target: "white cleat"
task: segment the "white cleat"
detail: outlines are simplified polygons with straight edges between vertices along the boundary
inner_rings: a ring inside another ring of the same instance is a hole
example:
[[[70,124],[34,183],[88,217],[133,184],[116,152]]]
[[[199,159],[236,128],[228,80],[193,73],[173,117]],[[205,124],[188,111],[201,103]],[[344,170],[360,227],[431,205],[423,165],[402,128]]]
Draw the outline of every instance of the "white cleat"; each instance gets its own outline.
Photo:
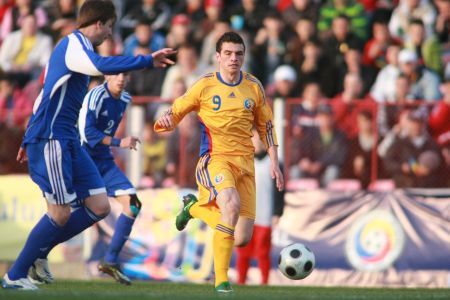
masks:
[[[15,280],[13,280],[9,279],[8,274],[6,273],[3,278],[2,283],[2,288],[7,289],[28,290],[38,290],[38,287],[31,282],[28,278],[22,278]]]
[[[48,264],[48,260],[46,259],[42,259],[38,258],[33,264],[30,268],[28,274],[28,279],[34,284],[49,284],[54,282],[54,278],[50,271]]]

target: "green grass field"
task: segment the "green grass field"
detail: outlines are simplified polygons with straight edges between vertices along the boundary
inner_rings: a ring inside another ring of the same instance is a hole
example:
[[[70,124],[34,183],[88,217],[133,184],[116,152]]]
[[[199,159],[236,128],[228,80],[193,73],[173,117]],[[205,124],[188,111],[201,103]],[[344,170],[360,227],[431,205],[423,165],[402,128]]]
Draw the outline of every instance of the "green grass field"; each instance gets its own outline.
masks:
[[[0,289],[0,299],[11,300],[19,299],[36,300],[64,300],[117,299],[137,299],[141,300],[148,299],[163,299],[167,300],[186,299],[196,300],[203,299],[225,298],[250,300],[255,299],[259,300],[268,299],[324,299],[328,300],[335,299],[349,300],[354,299],[365,299],[396,300],[403,299],[407,300],[418,299],[422,300],[429,299],[450,299],[450,289],[410,289],[342,288],[305,287],[259,286],[234,286],[235,293],[231,295],[223,295],[219,297],[214,293],[211,285],[204,285],[173,283],[147,282],[136,282],[130,287],[120,285],[110,281],[101,280],[93,281],[60,281],[51,285],[42,286],[41,290],[35,292],[13,291]]]

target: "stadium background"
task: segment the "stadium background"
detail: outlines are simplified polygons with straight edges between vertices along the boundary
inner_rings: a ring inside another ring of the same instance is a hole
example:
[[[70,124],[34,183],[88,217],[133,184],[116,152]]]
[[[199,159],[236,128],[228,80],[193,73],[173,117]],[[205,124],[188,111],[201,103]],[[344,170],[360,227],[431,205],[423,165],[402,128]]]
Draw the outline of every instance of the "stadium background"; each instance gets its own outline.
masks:
[[[294,1],[298,8],[289,1],[222,1],[218,0],[148,1],[115,1],[120,13],[115,36],[97,50],[104,55],[147,53],[166,46],[179,49],[178,64],[168,70],[148,70],[132,72],[128,89],[135,97],[120,133],[139,135],[144,142],[139,152],[116,151],[117,161],[141,190],[144,208],[123,254],[126,272],[134,278],[201,282],[210,280],[212,267],[211,250],[206,242],[211,232],[197,222],[190,225],[187,232],[178,234],[173,225],[174,216],[179,209],[179,197],[196,186],[192,174],[198,152],[199,130],[194,116],[189,116],[173,134],[157,135],[151,131],[155,118],[203,73],[214,69],[213,61],[215,38],[230,28],[242,33],[247,43],[247,63],[244,69],[255,74],[263,83],[274,110],[276,127],[280,140],[280,153],[288,180],[285,211],[273,231],[273,267],[270,282],[274,284],[295,284],[281,277],[274,266],[279,248],[294,241],[306,242],[317,253],[317,269],[308,279],[298,284],[447,287],[449,280],[450,214],[449,169],[450,161],[449,2],[444,0],[418,1],[415,9],[406,9],[407,1]],[[19,1],[3,1],[1,6],[0,89],[0,257],[4,271],[20,249],[29,230],[46,209],[38,188],[24,174],[27,168],[14,162],[27,119],[40,86],[39,76],[54,43],[75,26],[77,1]],[[57,249],[50,258],[59,277],[87,278],[96,275],[95,265],[110,237],[114,218],[114,213],[107,220]],[[32,53],[13,48],[25,31],[37,34]],[[303,158],[322,162],[320,173],[298,172]],[[412,150],[404,145],[413,145],[415,140],[406,133],[420,127],[418,138],[426,141],[427,147]],[[320,144],[320,128],[334,136],[333,146]],[[411,170],[407,175],[398,168],[391,168],[398,159],[405,159]],[[250,272],[250,283],[257,283],[259,274],[254,267]],[[428,170],[425,175],[415,171],[421,166]],[[400,156],[411,151],[415,154],[407,158]],[[92,84],[98,84],[103,79],[93,79]],[[31,13],[35,18],[23,17]],[[321,157],[310,154],[321,152]]]

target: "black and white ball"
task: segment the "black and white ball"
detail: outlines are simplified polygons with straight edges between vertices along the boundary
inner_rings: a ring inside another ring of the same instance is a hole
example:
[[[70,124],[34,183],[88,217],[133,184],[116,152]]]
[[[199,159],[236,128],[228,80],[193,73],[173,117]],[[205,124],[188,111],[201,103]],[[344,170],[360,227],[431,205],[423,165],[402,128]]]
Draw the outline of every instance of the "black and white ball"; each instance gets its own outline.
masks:
[[[306,246],[300,243],[296,243],[288,246],[283,249],[280,253],[278,263],[278,267],[281,272],[288,278],[294,280],[298,280],[306,278],[313,270],[315,266],[315,256],[313,252]]]

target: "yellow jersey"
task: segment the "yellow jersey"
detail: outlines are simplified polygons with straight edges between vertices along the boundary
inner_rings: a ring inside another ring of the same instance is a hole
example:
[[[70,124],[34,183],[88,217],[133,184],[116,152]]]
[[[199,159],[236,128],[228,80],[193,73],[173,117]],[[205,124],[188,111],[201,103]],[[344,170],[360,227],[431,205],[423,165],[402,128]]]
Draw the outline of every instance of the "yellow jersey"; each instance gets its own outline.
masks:
[[[232,85],[223,81],[218,71],[203,76],[182,96],[176,99],[171,108],[175,125],[179,123],[186,114],[192,111],[197,111],[202,133],[200,152],[200,157],[205,154],[216,155],[230,155],[234,156],[253,155],[254,149],[251,139],[254,125],[262,141],[267,148],[277,144],[277,140],[273,125],[272,111],[265,98],[264,91],[260,82],[249,73],[241,72],[238,82]],[[156,123],[155,128],[156,132],[166,131]]]

